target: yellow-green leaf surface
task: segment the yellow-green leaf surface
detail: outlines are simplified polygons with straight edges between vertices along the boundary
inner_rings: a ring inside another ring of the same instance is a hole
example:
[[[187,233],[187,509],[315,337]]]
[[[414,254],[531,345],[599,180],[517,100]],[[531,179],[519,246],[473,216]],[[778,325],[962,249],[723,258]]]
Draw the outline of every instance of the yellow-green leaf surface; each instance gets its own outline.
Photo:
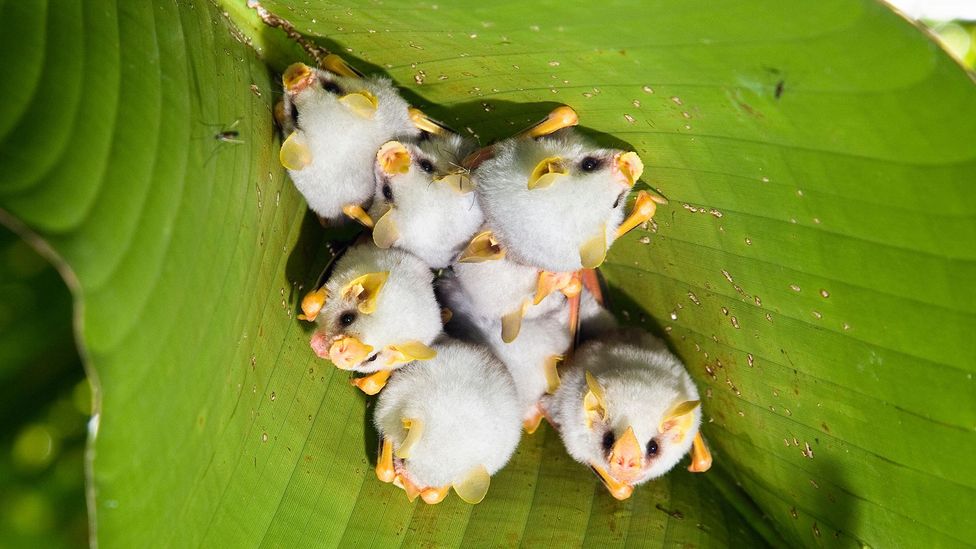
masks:
[[[951,546],[976,542],[970,511],[976,485],[969,458],[976,450],[976,386],[972,380],[976,305],[976,194],[976,86],[967,74],[916,28],[874,0],[828,0],[804,3],[684,1],[584,5],[510,3],[466,5],[268,2],[264,5],[364,70],[392,76],[412,102],[456,128],[492,141],[528,124],[559,102],[575,106],[587,131],[602,144],[636,149],[646,164],[644,181],[670,199],[647,230],[637,230],[613,247],[603,270],[620,317],[664,334],[702,387],[705,428],[717,465],[703,476],[677,471],[640,489],[624,504],[611,499],[585,468],[570,461],[550,429],[525,437],[511,466],[494,477],[486,501],[472,507],[451,496],[439,506],[408,503],[401,492],[374,479],[369,401],[349,387],[347,377],[308,349],[308,328],[295,319],[298,299],[330,255],[324,235],[279,167],[271,109],[279,92],[275,74],[300,53],[238,1],[217,2],[3,2],[0,20],[0,203],[5,221],[24,234],[40,236],[75,283],[81,339],[98,380],[90,481],[94,533],[104,545],[547,546],[790,545]],[[238,143],[214,139],[228,129],[239,132]]]

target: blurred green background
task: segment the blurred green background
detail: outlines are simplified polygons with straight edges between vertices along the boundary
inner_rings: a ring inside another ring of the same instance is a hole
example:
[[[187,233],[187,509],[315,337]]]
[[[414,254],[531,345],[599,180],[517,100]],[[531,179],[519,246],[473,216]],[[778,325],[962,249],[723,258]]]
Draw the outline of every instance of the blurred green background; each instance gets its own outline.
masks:
[[[76,547],[88,543],[88,528],[85,507],[84,471],[86,428],[90,410],[91,396],[72,331],[72,298],[60,276],[50,264],[10,230],[0,227],[0,547]],[[976,66],[976,22],[950,22],[922,20],[945,47],[972,70]]]
[[[14,233],[4,228],[0,234],[0,399],[0,547],[55,547],[84,545],[87,540],[87,521],[84,501],[84,450],[91,398],[72,332],[72,302],[70,293],[56,270]]]

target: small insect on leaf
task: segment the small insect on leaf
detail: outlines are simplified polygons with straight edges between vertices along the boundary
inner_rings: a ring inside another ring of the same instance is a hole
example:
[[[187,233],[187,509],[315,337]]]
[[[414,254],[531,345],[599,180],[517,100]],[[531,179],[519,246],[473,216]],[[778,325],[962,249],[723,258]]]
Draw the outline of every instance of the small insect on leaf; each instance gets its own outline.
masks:
[[[241,121],[238,117],[232,124],[213,135],[215,140],[228,143],[241,144],[245,142],[239,138],[240,133],[235,129]]]

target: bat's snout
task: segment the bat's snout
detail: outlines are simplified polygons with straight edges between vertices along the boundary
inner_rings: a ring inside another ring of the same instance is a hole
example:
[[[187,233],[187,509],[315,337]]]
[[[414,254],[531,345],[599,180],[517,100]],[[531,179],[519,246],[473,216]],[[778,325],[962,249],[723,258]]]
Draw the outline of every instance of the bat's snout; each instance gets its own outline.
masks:
[[[643,468],[643,452],[632,427],[628,427],[624,435],[616,441],[608,457],[610,475],[619,481],[626,483],[630,483],[638,478]]]
[[[632,151],[615,155],[611,167],[611,173],[619,182],[630,189],[642,175],[644,168],[643,163],[636,152]]]
[[[316,332],[312,337],[310,344],[311,347],[317,356],[321,358],[328,359],[329,357],[329,343],[327,338],[323,332]]]

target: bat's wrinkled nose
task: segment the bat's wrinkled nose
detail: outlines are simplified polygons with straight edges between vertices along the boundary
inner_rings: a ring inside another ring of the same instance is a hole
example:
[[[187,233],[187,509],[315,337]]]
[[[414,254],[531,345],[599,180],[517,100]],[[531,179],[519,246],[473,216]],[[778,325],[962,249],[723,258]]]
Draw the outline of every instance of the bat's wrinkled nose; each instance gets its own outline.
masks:
[[[314,74],[310,67],[302,63],[294,63],[287,68],[282,77],[283,85],[287,93],[296,94],[303,90],[314,81]]]
[[[624,435],[617,440],[612,449],[608,458],[611,474],[619,480],[625,482],[633,480],[638,476],[643,466],[643,453],[640,445],[632,427],[628,428]]]
[[[324,333],[320,332],[316,332],[313,336],[310,342],[310,346],[318,357],[328,359],[329,357],[329,343]]]
[[[632,151],[615,155],[611,167],[611,172],[615,178],[630,189],[641,176],[644,168],[643,163],[637,153]]]

